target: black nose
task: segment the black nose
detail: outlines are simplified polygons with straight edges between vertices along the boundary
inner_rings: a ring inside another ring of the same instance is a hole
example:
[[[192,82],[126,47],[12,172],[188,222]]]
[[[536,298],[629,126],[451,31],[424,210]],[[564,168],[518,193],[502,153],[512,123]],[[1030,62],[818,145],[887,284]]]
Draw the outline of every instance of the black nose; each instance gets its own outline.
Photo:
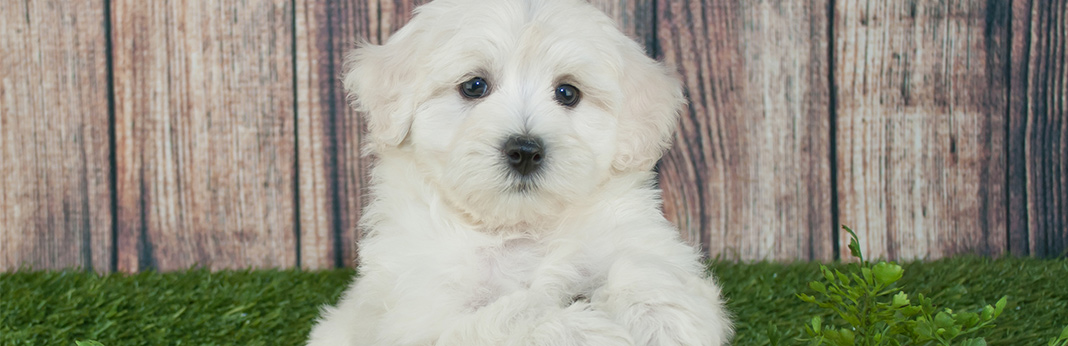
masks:
[[[537,170],[544,158],[543,148],[541,142],[536,138],[525,136],[515,136],[508,139],[504,145],[502,150],[510,166],[519,173],[525,176]]]

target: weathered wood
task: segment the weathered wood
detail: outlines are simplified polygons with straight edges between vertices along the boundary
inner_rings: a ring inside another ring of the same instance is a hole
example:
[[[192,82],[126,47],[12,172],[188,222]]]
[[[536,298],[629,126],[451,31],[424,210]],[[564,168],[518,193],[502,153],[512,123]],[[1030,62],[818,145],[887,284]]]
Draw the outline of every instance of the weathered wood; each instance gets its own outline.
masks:
[[[111,193],[108,126],[109,115],[107,57],[104,6],[100,0],[67,0],[63,1],[0,1],[0,254],[0,271],[25,267],[52,269],[77,267],[104,272],[111,270],[112,232],[112,200]]]
[[[647,55],[654,58],[660,58],[657,42],[655,10],[656,4],[654,0],[590,0],[590,3],[615,20],[620,30],[645,47]]]
[[[118,217],[118,269],[126,271],[154,268],[165,271],[199,265],[211,268],[283,267],[296,266],[295,154],[293,50],[293,13],[290,0],[186,2],[118,0],[112,2],[115,83]]]
[[[1043,257],[1064,256],[1068,247],[1068,154],[1068,64],[1065,59],[1068,31],[1068,0],[1016,0],[1012,7],[1011,95],[1008,134],[1009,247],[1014,254]]]
[[[897,259],[936,258],[967,252],[998,256],[1006,249],[1005,131],[1007,110],[1008,46],[1010,9],[1005,2],[969,1],[882,1],[836,0],[834,70],[836,87],[838,196],[841,223],[852,226],[859,235],[862,247],[867,256]],[[839,244],[848,244],[848,235],[842,232]]]
[[[1008,128],[1006,135],[1006,153],[1007,227],[1008,238],[1007,250],[1014,255],[1022,256],[1030,253],[1026,192],[1027,184],[1024,136],[1025,130],[1025,115],[1027,108],[1027,87],[1028,64],[1021,58],[1029,56],[1032,0],[1015,0],[1012,4],[1010,61],[1010,84]]]
[[[828,62],[826,0],[745,2],[708,0],[704,1],[659,1],[659,43],[665,60],[680,67],[690,101],[689,112],[683,116],[675,145],[660,166],[666,214],[682,228],[684,236],[698,243],[713,256],[751,260],[830,259],[833,255],[830,168]]]
[[[1068,84],[1066,0],[859,1],[805,1],[726,1],[592,0],[653,55],[679,67],[692,102],[675,144],[660,166],[666,214],[682,228],[683,236],[718,256],[746,259],[829,259],[833,254],[833,198],[838,198],[841,222],[858,230],[868,255],[895,258],[939,258],[962,252],[1048,256],[1064,255],[1068,242]],[[88,267],[97,270],[181,269],[198,263],[212,268],[283,266],[322,268],[353,264],[369,159],[361,157],[362,118],[347,105],[339,79],[343,57],[359,37],[378,44],[409,20],[412,9],[426,0],[370,0],[338,2],[268,0],[171,3],[113,0],[111,10],[115,90],[115,152],[110,145],[105,1],[98,0],[0,2],[0,269]],[[111,158],[118,167],[116,187],[111,184]]]
[[[355,265],[356,243],[360,237],[358,222],[364,203],[364,193],[371,159],[360,155],[365,127],[362,116],[350,107],[340,80],[345,55],[353,49],[358,41],[380,44],[410,19],[412,9],[427,1],[388,1],[328,2],[297,0],[296,26],[298,129],[300,171],[301,267],[318,268]]]
[[[301,267],[315,269],[351,265],[354,259],[354,245],[358,236],[357,223],[362,206],[361,202],[368,160],[360,157],[360,146],[364,127],[362,119],[346,102],[346,94],[340,82],[345,54],[355,47],[358,38],[368,36],[372,13],[369,2],[326,2],[302,0],[297,2],[296,14],[297,74],[297,109],[300,198],[300,231]]]

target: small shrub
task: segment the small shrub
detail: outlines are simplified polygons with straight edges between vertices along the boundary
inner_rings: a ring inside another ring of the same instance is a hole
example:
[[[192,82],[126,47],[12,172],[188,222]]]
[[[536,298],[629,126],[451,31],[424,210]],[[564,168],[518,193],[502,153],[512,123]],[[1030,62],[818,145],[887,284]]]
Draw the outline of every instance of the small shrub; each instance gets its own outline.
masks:
[[[847,227],[842,226],[851,236],[849,247],[851,254],[860,261],[848,265],[846,273],[820,266],[824,281],[811,281],[808,286],[818,295],[797,294],[801,300],[832,311],[846,326],[827,324],[819,317],[813,317],[805,327],[808,337],[800,339],[814,345],[860,345],[865,346],[888,345],[944,345],[959,344],[953,340],[973,334],[981,329],[993,327],[993,322],[1003,311],[1007,301],[1004,296],[993,306],[987,305],[979,312],[955,312],[951,309],[936,310],[931,299],[919,294],[912,297],[894,284],[902,277],[904,270],[898,264],[883,261],[873,264],[864,259],[855,233]],[[965,339],[959,345],[987,345],[982,337]]]

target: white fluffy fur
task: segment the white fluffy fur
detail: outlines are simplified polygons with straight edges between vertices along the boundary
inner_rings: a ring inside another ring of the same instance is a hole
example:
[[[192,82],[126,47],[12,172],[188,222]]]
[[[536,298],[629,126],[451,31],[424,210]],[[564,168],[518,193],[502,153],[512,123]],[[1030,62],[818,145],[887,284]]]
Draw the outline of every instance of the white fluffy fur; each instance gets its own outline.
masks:
[[[383,46],[364,44],[350,56],[344,83],[355,104],[367,114],[370,154],[377,160],[371,174],[371,201],[360,223],[367,235],[359,244],[359,276],[335,307],[326,308],[310,336],[309,345],[722,345],[731,337],[730,325],[715,282],[704,276],[697,252],[679,239],[676,229],[663,218],[651,169],[669,143],[684,99],[675,73],[643,55],[641,47],[621,33],[610,19],[581,0],[438,0],[417,9],[415,17]],[[544,141],[546,159],[527,190],[515,188],[521,179],[509,169],[500,148],[507,137],[519,134],[535,135]],[[490,83],[489,96],[473,100],[462,97],[456,86],[475,75]],[[581,91],[582,100],[572,109],[554,101],[554,86],[569,82]]]

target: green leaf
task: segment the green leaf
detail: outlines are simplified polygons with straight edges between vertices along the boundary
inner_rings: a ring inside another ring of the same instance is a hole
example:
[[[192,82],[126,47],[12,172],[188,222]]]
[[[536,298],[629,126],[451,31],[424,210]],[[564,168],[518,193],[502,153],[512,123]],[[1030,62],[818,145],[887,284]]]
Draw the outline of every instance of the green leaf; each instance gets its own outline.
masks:
[[[994,317],[1000,316],[1000,315],[1007,303],[1007,296],[1003,296],[997,303],[996,301],[995,308]]]
[[[821,272],[826,280],[830,282],[835,282],[833,274],[830,269],[823,265],[820,265],[820,268]]]
[[[836,270],[835,273],[840,281],[843,285],[849,285],[851,282],[847,275],[844,274]]]
[[[813,281],[809,283],[809,287],[818,292],[826,294],[827,293],[826,286],[822,283],[817,281]]]
[[[865,279],[870,279],[870,269],[868,268],[861,268],[861,272],[868,271],[869,273],[865,278],[863,278],[855,273],[850,273],[849,276],[859,287],[863,289],[862,292],[867,290],[868,287],[873,286],[869,284],[870,280]]]
[[[913,306],[907,306],[900,308],[898,311],[902,313],[904,315],[908,317],[910,317],[918,314],[923,311],[921,307]]]
[[[866,268],[866,267],[861,269],[861,273],[863,277],[864,281],[870,285],[874,285],[876,283],[873,279],[872,270],[871,268]]]
[[[849,346],[855,344],[855,335],[852,331],[845,328],[840,328],[839,333],[842,337],[844,342],[845,340]]]
[[[983,309],[980,315],[980,319],[983,321],[987,321],[993,318],[994,309],[991,305],[986,305]]]
[[[859,246],[858,238],[855,232],[848,227],[842,224],[842,228],[846,230],[850,235],[850,242],[848,246],[850,250],[852,256],[858,258],[862,262],[864,262],[863,256]]]
[[[1051,340],[1046,344],[1049,346],[1068,346],[1068,324],[1062,330],[1060,334],[1056,339]]]
[[[901,266],[893,263],[880,262],[874,266],[872,270],[877,283],[885,285],[889,285],[899,280],[903,275],[904,271]]]
[[[840,316],[848,323],[855,326],[860,326],[861,324],[860,320],[854,315],[850,314],[841,314]]]
[[[958,325],[954,325],[947,328],[946,327],[946,331],[943,335],[947,340],[951,340],[955,338],[961,334],[961,327]]]
[[[845,344],[841,341],[842,337],[840,335],[836,330],[828,328],[824,331],[823,332],[823,336],[827,339],[833,341],[835,345],[848,345],[846,344]]]
[[[782,336],[779,332],[776,325],[772,324],[767,328],[766,332],[766,336],[768,336],[770,346],[775,346],[780,345],[780,343]]]
[[[906,306],[910,304],[907,293],[902,292],[898,292],[893,298],[891,306],[897,308]]]
[[[987,346],[987,344],[984,338],[976,338],[972,339],[968,339],[964,341],[959,345],[963,346]]]
[[[945,311],[937,313],[933,321],[935,326],[942,328],[947,328],[953,325],[955,321],[951,314]]]
[[[979,316],[976,313],[968,312],[957,313],[954,317],[958,324],[964,325],[964,328],[970,328],[976,325],[980,322]]]
[[[935,331],[931,324],[925,321],[923,317],[917,319],[918,323],[914,326],[913,331],[919,335],[922,336],[933,339]]]

